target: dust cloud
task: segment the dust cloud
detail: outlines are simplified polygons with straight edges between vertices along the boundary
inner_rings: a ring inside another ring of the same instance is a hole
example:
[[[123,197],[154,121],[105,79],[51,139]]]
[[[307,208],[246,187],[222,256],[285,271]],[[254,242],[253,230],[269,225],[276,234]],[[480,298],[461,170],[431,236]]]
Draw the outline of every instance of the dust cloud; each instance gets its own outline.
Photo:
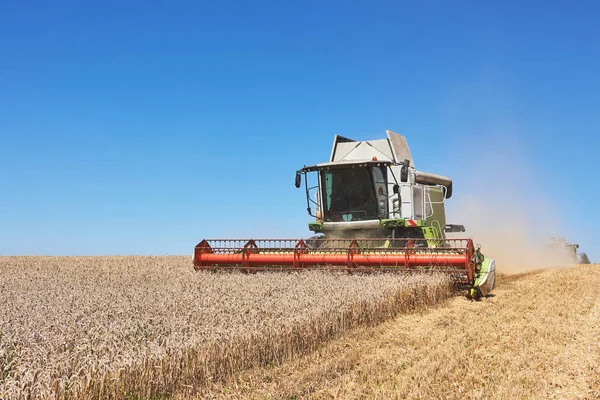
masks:
[[[448,206],[448,223],[464,224],[466,233],[447,235],[451,237],[471,237],[476,244],[480,244],[484,256],[494,258],[499,272],[512,273],[528,271],[543,268],[568,266],[576,261],[568,255],[566,250],[548,247],[549,238],[561,236],[561,223],[557,205],[553,202],[552,197],[540,182],[548,177],[542,176],[530,162],[514,141],[509,143],[496,141],[496,143],[489,143],[472,158],[455,171],[457,177],[454,181],[455,196],[450,199]]]

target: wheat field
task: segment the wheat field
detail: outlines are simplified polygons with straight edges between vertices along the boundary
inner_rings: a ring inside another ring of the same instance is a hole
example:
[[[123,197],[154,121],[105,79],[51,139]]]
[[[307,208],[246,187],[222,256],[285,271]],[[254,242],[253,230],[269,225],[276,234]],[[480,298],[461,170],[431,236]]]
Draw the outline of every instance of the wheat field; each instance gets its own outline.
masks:
[[[328,340],[353,327],[374,325],[405,311],[421,309],[452,296],[454,288],[444,275],[357,275],[321,272],[256,274],[195,272],[188,257],[132,257],[0,257],[0,399],[50,398],[54,399],[167,398],[175,393],[186,396],[208,394],[213,386],[242,371],[267,365],[276,365],[312,352]]]
[[[257,368],[239,373],[222,383],[213,385],[210,396],[196,396],[200,399],[383,399],[600,399],[600,265],[581,265],[499,276],[494,296],[472,303],[459,295],[425,312],[399,316],[372,327],[358,327],[329,342],[314,352],[282,364]],[[190,398],[186,393],[173,396],[177,400]]]

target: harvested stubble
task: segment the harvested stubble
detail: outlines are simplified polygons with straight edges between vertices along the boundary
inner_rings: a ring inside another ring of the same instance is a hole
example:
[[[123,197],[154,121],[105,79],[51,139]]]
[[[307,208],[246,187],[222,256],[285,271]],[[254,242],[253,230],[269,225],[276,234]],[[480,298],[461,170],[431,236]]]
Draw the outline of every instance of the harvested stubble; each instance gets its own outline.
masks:
[[[421,308],[443,300],[452,294],[452,285],[444,275],[375,275],[363,276],[320,272],[264,274],[194,272],[187,257],[0,257],[0,398],[146,398],[188,389],[198,393],[206,383],[222,379],[242,369],[282,361],[313,350],[324,341],[354,326],[374,324],[404,311]]]

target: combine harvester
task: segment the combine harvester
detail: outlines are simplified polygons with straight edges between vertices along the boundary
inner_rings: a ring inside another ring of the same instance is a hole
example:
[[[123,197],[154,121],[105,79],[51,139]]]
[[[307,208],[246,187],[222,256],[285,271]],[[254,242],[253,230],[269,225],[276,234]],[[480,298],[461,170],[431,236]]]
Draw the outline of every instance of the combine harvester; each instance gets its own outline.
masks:
[[[477,298],[487,295],[495,286],[495,260],[485,257],[470,239],[448,239],[445,233],[466,231],[463,225],[446,224],[445,201],[452,196],[452,181],[449,177],[423,172],[416,169],[405,137],[388,130],[386,139],[358,141],[335,135],[330,162],[305,167],[296,172],[295,185],[299,189],[304,181],[309,215],[316,219],[309,224],[309,229],[318,235],[307,239],[227,239],[203,240],[195,247],[193,262],[196,270],[237,269],[245,272],[320,269],[361,273],[372,272],[401,272],[438,271],[450,274],[458,284],[468,285],[470,297]],[[316,185],[310,185],[308,176],[313,172],[316,176]]]
[[[589,264],[589,259],[585,253],[578,253],[579,244],[570,243],[563,237],[551,237],[548,241],[547,246],[546,246],[554,260],[561,262],[561,261],[565,261],[571,264]]]

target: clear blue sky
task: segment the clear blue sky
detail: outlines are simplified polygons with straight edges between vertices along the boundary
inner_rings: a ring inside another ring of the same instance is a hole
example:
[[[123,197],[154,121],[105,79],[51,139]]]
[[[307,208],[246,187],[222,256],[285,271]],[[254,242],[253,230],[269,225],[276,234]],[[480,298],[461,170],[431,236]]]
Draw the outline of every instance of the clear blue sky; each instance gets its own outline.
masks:
[[[188,254],[203,237],[307,237],[304,193],[292,187],[294,171],[301,166],[327,160],[335,132],[359,139],[379,139],[387,128],[407,135],[418,168],[454,177],[456,194],[474,190],[479,183],[472,179],[483,156],[513,149],[485,168],[505,169],[516,153],[527,170],[518,185],[531,196],[550,197],[556,211],[547,217],[561,222],[566,236],[599,262],[600,192],[598,159],[600,155],[600,2],[515,1],[329,2],[132,1],[72,2],[4,1],[0,6],[0,254]],[[507,190],[507,202],[515,200]]]

